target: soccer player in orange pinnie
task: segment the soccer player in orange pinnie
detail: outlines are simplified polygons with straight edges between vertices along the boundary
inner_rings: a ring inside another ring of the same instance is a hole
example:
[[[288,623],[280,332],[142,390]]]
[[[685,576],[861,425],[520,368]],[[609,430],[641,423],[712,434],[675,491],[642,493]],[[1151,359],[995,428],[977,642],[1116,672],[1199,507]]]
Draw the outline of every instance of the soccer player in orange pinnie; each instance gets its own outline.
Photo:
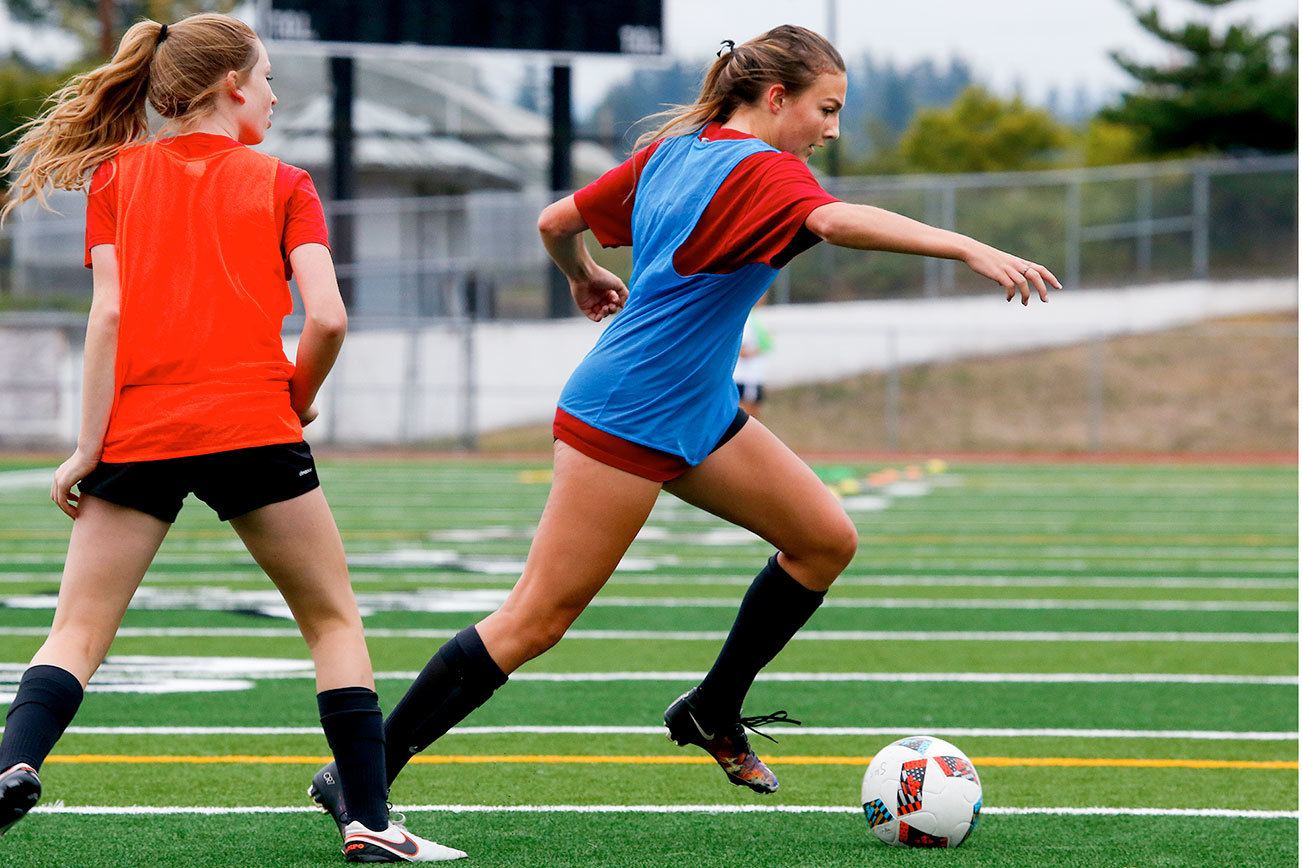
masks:
[[[227,520],[285,598],[314,657],[321,723],[336,760],[335,782],[347,796],[348,814],[338,818],[348,861],[446,861],[466,854],[418,837],[389,821],[381,712],[340,538],[302,431],[316,416],[314,399],[338,354],[346,328],[320,204],[308,174],[248,147],[262,142],[276,103],[267,51],[252,29],[234,17],[203,13],[169,25],[144,20],[128,29],[111,61],[69,82],[45,113],[27,125],[5,169],[15,179],[1,218],[26,199],[44,200],[45,186],[89,190],[85,263],[93,269],[93,297],[85,346],[82,418],[76,451],[56,471],[50,497],[74,521],[52,629],[23,676],[9,709],[0,754],[0,834],[22,818],[41,796],[40,766],[78,710],[85,687],[103,660],[139,583],[190,492]],[[296,276],[307,319],[293,364],[284,354],[280,326],[293,306],[287,278]],[[166,120],[164,136],[149,137],[145,101]]]

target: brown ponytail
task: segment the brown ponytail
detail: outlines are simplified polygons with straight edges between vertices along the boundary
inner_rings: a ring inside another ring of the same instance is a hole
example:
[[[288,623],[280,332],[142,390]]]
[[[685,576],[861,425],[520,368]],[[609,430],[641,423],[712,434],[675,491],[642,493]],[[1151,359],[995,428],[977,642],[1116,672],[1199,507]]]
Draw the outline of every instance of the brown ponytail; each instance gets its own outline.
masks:
[[[45,185],[67,190],[83,189],[91,171],[126,145],[144,139],[149,131],[145,99],[166,119],[186,122],[210,112],[227,72],[234,70],[245,76],[257,60],[257,36],[246,23],[225,15],[199,13],[170,26],[146,19],[127,30],[110,62],[74,78],[47,99],[48,107],[40,116],[17,128],[24,132],[12,149],[0,155],[9,159],[0,172],[16,176],[0,214],[1,223],[16,206],[32,198],[46,208]]]
[[[829,41],[811,30],[793,25],[782,25],[722,53],[706,73],[699,96],[694,104],[673,106],[648,118],[663,120],[661,126],[640,136],[636,148],[671,135],[689,132],[713,121],[726,121],[739,107],[755,102],[771,84],[780,83],[792,94],[798,93],[811,85],[820,74],[827,72],[844,72],[846,67],[841,55]]]

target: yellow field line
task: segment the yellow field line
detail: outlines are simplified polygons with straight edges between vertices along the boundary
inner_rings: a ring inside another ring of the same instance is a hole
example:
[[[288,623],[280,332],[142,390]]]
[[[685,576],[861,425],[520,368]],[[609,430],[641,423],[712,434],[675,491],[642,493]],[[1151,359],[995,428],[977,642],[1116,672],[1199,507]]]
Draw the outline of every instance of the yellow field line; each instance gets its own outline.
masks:
[[[1139,758],[1006,757],[971,757],[977,767],[1142,768],[1268,770],[1297,770],[1300,766],[1296,760],[1265,761],[1245,760]],[[711,758],[699,755],[670,756],[620,755],[425,755],[413,757],[410,762],[430,765],[511,763],[520,764],[593,764],[690,765],[712,763]],[[136,764],[227,764],[318,765],[331,761],[329,756],[192,755],[135,755],[81,754],[51,756],[45,761],[53,763]],[[791,755],[765,758],[769,765],[796,765],[865,766],[873,759],[868,756],[807,756]]]

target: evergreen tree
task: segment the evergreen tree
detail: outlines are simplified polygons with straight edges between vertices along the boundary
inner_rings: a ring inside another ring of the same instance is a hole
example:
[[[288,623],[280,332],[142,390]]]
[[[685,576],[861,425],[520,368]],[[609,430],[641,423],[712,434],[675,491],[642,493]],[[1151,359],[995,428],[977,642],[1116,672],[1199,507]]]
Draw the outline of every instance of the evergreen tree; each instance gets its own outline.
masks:
[[[902,68],[890,62],[878,63],[866,54],[857,62],[849,62],[847,103],[841,114],[842,152],[846,159],[855,160],[867,153],[891,148],[919,108],[949,104],[974,81],[970,66],[957,57],[941,67],[927,59]],[[690,62],[678,62],[666,68],[637,70],[628,81],[612,86],[587,122],[604,141],[610,127],[627,148],[647,126],[637,122],[671,104],[692,103],[699,91],[705,66]]]
[[[1142,28],[1172,48],[1179,61],[1165,64],[1144,64],[1116,51],[1110,53],[1114,61],[1138,82],[1135,91],[1123,95],[1120,103],[1101,112],[1102,119],[1127,125],[1138,131],[1148,151],[1155,154],[1188,151],[1225,151],[1248,150],[1283,152],[1295,150],[1297,141],[1298,77],[1298,23],[1267,30],[1255,30],[1250,22],[1234,23],[1218,33],[1207,23],[1194,20],[1179,26],[1165,24],[1156,8],[1140,9],[1133,0],[1121,0],[1133,12]],[[1237,0],[1188,0],[1207,9],[1230,5]]]
[[[1070,132],[1042,109],[1030,108],[1019,99],[1003,100],[978,87],[969,87],[951,106],[920,110],[900,140],[899,150],[910,170],[939,173],[965,172],[1014,171],[1046,167],[1056,161],[1070,141]]]

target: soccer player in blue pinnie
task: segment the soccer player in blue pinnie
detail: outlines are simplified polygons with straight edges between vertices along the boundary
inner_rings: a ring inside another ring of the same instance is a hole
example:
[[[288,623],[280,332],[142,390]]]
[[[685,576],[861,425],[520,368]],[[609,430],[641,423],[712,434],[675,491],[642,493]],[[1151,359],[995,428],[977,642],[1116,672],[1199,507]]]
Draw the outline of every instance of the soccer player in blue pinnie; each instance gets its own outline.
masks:
[[[848,248],[893,251],[960,260],[1026,304],[1033,290],[1047,302],[1048,286],[1061,287],[1049,269],[957,234],[873,207],[840,202],[821,188],[805,163],[817,148],[836,138],[847,84],[843,59],[829,41],[802,27],[780,26],[739,46],[728,43],[708,72],[696,103],[675,110],[634,156],[587,187],[545,208],[538,223],[543,243],[569,282],[576,304],[594,323],[619,313],[575,371],[562,393],[554,424],[554,482],[521,578],[501,607],[439,648],[385,723],[389,781],[410,759],[487,700],[515,669],[554,646],[607,581],[644,523],[662,490],[755,533],[777,549],[748,589],[718,658],[700,684],[672,702],[663,716],[670,736],[679,745],[698,745],[718,762],[730,782],[766,794],[778,790],[778,779],[751,749],[745,729],[777,721],[795,723],[785,713],[744,717],[741,705],[755,677],[810,618],[857,550],[857,528],[811,469],[760,423],[740,411],[732,375],[747,314],[787,261],[822,240]],[[581,237],[589,228],[604,246],[633,246],[630,286],[592,260]],[[347,810],[325,767],[313,780],[312,797],[339,818]]]

